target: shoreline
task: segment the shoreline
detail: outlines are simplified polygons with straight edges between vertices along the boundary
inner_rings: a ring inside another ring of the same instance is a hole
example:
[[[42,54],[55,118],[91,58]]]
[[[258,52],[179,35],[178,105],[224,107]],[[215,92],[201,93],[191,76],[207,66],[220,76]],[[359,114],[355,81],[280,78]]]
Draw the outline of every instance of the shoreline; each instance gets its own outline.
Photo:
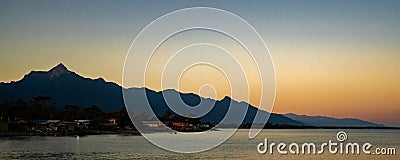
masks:
[[[88,131],[80,132],[62,133],[58,133],[56,132],[52,133],[48,133],[26,132],[18,132],[12,131],[4,132],[0,132],[0,138],[5,137],[32,137],[36,136],[43,137],[62,137],[79,136],[100,135],[122,135],[137,136],[141,136],[141,132],[134,130],[131,130],[127,131]],[[372,130],[377,129],[389,130],[392,129],[396,130],[400,129],[400,127],[302,127],[300,128],[265,128],[262,130],[277,130],[282,129],[287,130],[285,129],[296,130],[318,129],[368,129]],[[225,128],[221,128],[213,129],[213,131],[221,131],[218,129],[237,129],[235,128]],[[248,128],[237,128],[240,129],[250,129]]]
[[[141,134],[137,131],[89,131],[81,132],[61,133],[56,132],[52,133],[47,133],[27,132],[16,132],[12,131],[10,132],[0,132],[0,137],[28,137],[32,136],[49,137],[60,137],[79,136],[98,135],[129,135],[140,136]]]

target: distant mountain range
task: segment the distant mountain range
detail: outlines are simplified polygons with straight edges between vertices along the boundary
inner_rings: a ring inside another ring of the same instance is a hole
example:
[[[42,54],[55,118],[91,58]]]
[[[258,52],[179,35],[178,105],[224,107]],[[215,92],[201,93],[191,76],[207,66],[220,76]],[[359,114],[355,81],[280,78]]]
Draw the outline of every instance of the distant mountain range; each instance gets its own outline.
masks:
[[[384,127],[384,125],[361,120],[352,118],[341,118],[343,119],[334,118],[323,116],[314,116],[300,115],[289,113],[290,114],[285,114],[283,115],[287,117],[309,126],[324,127]]]
[[[196,106],[200,108],[207,110],[207,106],[211,106],[214,104],[213,108],[205,115],[201,117],[201,121],[206,122],[218,123],[224,118],[230,106],[231,108],[238,108],[231,111],[231,119],[228,118],[223,122],[228,123],[235,123],[235,118],[240,117],[247,108],[246,116],[244,118],[243,123],[252,123],[256,114],[258,110],[256,107],[252,106],[247,103],[243,102],[238,102],[226,96],[221,100],[217,101],[212,99],[206,98],[201,97],[195,94],[189,93],[181,93],[175,90],[171,89],[166,90],[158,92],[144,88],[131,88],[127,90],[126,95],[133,98],[128,98],[127,101],[132,101],[127,104],[134,104],[135,111],[140,113],[145,112],[140,110],[141,106],[145,106],[146,100],[143,94],[140,93],[145,92],[149,103],[156,115],[160,116],[165,113],[168,108],[168,106],[164,99],[163,94],[170,95],[177,95],[181,97],[184,103],[190,106]],[[272,124],[302,126],[303,124],[279,114],[270,113],[263,111],[261,113],[265,116],[270,116],[268,122]],[[168,103],[173,106],[178,108],[182,104],[173,102]],[[190,112],[189,111],[181,111],[184,113]],[[198,106],[202,100],[202,104]],[[143,95],[142,97],[137,95]],[[255,123],[261,123],[256,121]]]
[[[124,107],[124,102],[122,94],[122,87],[112,82],[105,82],[102,78],[92,79],[83,77],[67,69],[62,63],[47,71],[32,71],[20,80],[15,82],[7,83],[0,83],[0,102],[21,99],[25,101],[30,101],[33,97],[40,96],[49,96],[56,107],[61,108],[67,105],[78,105],[82,107],[88,107],[92,105],[96,105],[106,112],[112,112]],[[227,96],[220,101],[201,97],[195,94],[187,93],[181,93],[175,90],[170,89],[158,92],[145,88],[130,88],[125,89],[126,93],[136,95],[140,92],[145,91],[150,104],[156,115],[161,116],[169,108],[164,100],[163,93],[169,95],[179,95],[187,105],[195,106],[199,104],[200,100],[205,102],[205,104],[211,104],[215,103],[215,106],[204,116],[200,119],[205,122],[219,122],[225,116],[230,104],[234,107],[244,107],[240,109],[247,109],[247,113],[244,119],[243,123],[251,123],[258,109],[245,102],[238,102]],[[261,111],[266,116],[270,115],[269,123],[274,124],[298,126],[306,125],[315,126],[336,126],[369,127],[373,126],[376,127],[381,125],[356,119],[338,119],[326,117],[318,117],[302,116],[291,114],[282,115]],[[131,104],[140,106],[145,104],[144,97],[131,96],[134,98],[127,99],[132,102]],[[241,113],[233,110],[232,115],[240,115]],[[140,107],[135,107],[135,109],[140,109]],[[136,110],[134,111],[140,113],[140,111]]]

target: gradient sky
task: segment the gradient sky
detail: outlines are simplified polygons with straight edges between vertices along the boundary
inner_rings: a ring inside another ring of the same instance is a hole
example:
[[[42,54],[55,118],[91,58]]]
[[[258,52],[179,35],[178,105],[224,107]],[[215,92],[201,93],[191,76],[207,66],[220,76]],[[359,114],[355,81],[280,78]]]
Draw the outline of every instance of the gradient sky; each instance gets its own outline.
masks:
[[[81,1],[23,1],[15,0],[7,1],[1,0],[0,8],[0,81],[6,82],[19,80],[31,70],[47,70],[61,62],[70,69],[86,77],[102,77],[107,81],[111,81],[121,84],[123,63],[130,44],[134,38],[148,23],[169,12],[186,7],[205,6],[225,9],[238,15],[246,20],[257,29],[267,44],[274,62],[277,76],[277,96],[273,112],[331,116],[336,117],[352,117],[384,124],[400,126],[400,23],[400,2],[395,0],[391,1],[369,1],[365,0],[355,1],[282,1],[274,2],[254,1],[250,2],[232,1],[173,1]],[[197,90],[191,85],[186,85],[186,91]],[[224,91],[220,91],[220,97]],[[219,87],[224,88],[222,83]]]

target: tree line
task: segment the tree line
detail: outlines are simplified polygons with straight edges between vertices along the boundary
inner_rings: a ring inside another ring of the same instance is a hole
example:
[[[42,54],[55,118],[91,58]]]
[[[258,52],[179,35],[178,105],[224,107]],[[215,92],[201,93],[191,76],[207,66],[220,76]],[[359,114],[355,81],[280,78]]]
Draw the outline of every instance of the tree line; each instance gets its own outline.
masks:
[[[102,111],[98,106],[94,105],[87,107],[83,107],[76,105],[67,105],[62,108],[58,108],[50,103],[51,97],[45,96],[38,96],[33,98],[30,102],[26,102],[21,99],[14,101],[10,101],[4,102],[0,104],[0,116],[4,119],[8,119],[11,121],[22,120],[26,121],[39,120],[62,120],[66,121],[81,120],[89,120],[94,123],[107,123],[109,118],[113,118],[117,119],[118,125],[123,126],[133,126],[131,122],[128,114],[125,108],[121,108],[115,112],[109,113]]]

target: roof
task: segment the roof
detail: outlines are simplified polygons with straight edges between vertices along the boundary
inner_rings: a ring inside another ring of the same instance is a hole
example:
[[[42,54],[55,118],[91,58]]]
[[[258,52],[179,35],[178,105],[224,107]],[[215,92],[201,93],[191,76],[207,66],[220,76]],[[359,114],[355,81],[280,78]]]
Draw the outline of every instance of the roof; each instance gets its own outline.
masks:
[[[33,123],[50,124],[48,123],[57,123],[61,121],[59,120],[32,120]]]

